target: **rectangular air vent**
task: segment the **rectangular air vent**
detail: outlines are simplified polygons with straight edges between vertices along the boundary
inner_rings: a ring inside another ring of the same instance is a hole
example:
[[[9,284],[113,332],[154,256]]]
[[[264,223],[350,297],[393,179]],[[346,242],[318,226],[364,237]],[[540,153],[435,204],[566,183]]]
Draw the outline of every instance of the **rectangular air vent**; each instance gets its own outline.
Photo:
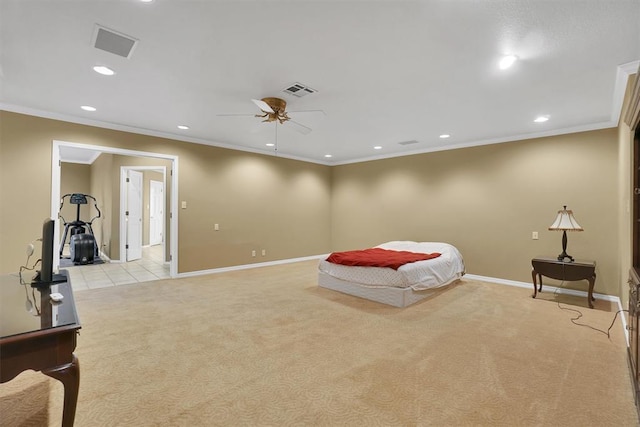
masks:
[[[312,94],[317,92],[317,90],[311,88],[305,85],[297,82],[283,89],[284,93],[298,97],[302,97],[307,95]]]
[[[103,50],[122,57],[129,58],[137,44],[138,40],[124,34],[106,28],[96,24],[93,39],[93,45],[95,48]]]
[[[406,141],[398,143],[400,145],[405,145],[416,144],[419,142],[415,140],[409,140],[411,141]]]

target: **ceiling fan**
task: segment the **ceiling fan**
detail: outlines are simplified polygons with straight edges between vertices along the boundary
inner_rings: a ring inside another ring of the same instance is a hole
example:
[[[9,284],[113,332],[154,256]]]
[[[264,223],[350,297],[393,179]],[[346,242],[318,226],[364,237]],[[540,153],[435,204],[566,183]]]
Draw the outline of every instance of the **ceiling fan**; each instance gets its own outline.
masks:
[[[260,114],[254,114],[253,117],[263,118],[262,122],[270,123],[275,122],[284,125],[305,135],[311,132],[312,128],[299,122],[299,120],[316,120],[326,115],[322,110],[286,111],[287,102],[281,98],[271,97],[266,97],[261,99],[251,99],[260,110]],[[218,116],[252,116],[252,114],[218,114]]]

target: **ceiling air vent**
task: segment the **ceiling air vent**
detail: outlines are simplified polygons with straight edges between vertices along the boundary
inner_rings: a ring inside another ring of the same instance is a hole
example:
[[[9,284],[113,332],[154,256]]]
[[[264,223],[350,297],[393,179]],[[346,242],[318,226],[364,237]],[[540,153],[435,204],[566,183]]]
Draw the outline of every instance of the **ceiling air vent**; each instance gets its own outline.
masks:
[[[138,40],[124,34],[106,28],[96,24],[93,39],[93,45],[95,48],[103,50],[122,57],[129,58],[137,44]]]
[[[407,145],[416,144],[419,142],[416,140],[412,140],[408,141],[400,142],[397,144],[402,145]]]
[[[297,82],[283,89],[284,93],[298,97],[302,97],[307,95],[312,94],[317,92],[317,90],[311,88],[305,85]]]

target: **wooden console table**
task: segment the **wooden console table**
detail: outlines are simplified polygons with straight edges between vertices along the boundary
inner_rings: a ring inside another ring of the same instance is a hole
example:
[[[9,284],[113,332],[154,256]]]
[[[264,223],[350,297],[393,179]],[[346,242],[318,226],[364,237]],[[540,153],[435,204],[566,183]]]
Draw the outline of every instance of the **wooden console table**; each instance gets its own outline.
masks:
[[[538,292],[542,292],[542,275],[553,279],[565,281],[573,281],[586,280],[589,282],[588,297],[588,306],[593,309],[593,301],[596,301],[593,297],[593,292],[596,276],[595,269],[596,265],[595,261],[583,261],[568,262],[560,261],[556,258],[542,257],[532,259],[532,276],[534,292],[532,297],[535,298]],[[539,279],[539,289],[538,286],[537,279]]]
[[[71,286],[69,280],[34,292],[29,284],[21,285],[18,275],[2,275],[0,279],[0,383],[8,382],[24,371],[29,369],[41,372],[62,382],[64,389],[64,399],[62,427],[73,427],[78,394],[80,373],[78,360],[73,353],[76,347],[76,337],[80,328]],[[54,292],[62,294],[64,298],[59,302],[53,302],[49,296]],[[27,304],[34,306],[30,313],[27,309]]]

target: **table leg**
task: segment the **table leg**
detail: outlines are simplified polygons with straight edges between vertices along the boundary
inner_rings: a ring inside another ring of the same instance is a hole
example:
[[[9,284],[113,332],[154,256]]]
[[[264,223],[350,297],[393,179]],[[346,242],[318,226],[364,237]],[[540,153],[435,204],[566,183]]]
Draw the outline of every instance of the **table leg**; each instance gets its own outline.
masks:
[[[593,301],[595,301],[595,299],[593,296],[593,292],[596,276],[594,272],[594,275],[588,279],[589,284],[588,299],[588,303],[590,308],[594,308]]]
[[[533,288],[534,292],[532,296],[532,298],[536,298],[537,294],[537,273],[534,268],[533,270],[532,268],[532,274]]]
[[[41,371],[46,375],[58,380],[64,385],[64,400],[62,426],[65,427],[72,427],[74,423],[79,387],[80,374],[79,367],[79,362],[76,356],[72,354],[73,358],[71,363],[50,369]]]

